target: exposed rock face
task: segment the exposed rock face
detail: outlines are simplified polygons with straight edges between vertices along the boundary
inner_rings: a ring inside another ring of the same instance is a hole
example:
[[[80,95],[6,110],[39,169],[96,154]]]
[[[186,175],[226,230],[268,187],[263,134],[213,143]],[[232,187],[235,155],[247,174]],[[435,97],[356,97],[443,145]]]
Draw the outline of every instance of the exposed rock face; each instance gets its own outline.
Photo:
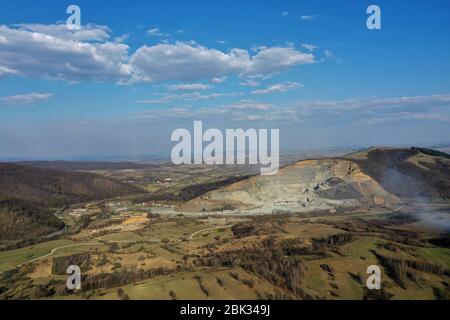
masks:
[[[367,150],[349,155],[343,158],[300,161],[294,164],[282,168],[276,176],[258,176],[247,179],[218,190],[212,191],[203,196],[190,201],[179,208],[180,211],[197,212],[232,211],[242,211],[252,213],[294,212],[326,212],[331,213],[354,210],[366,210],[372,207],[394,208],[401,200],[414,201],[437,199],[441,201],[450,199],[450,159],[432,150],[418,149],[372,148]]]
[[[184,205],[180,210],[197,212],[208,211],[253,209],[267,211],[286,210],[298,212],[319,211],[333,211],[354,208],[366,208],[370,206],[393,206],[398,202],[398,198],[384,190],[374,179],[363,173],[358,165],[354,161],[337,159],[315,160],[300,161],[292,165],[282,168],[276,176],[257,176],[232,185],[223,189],[211,192]]]

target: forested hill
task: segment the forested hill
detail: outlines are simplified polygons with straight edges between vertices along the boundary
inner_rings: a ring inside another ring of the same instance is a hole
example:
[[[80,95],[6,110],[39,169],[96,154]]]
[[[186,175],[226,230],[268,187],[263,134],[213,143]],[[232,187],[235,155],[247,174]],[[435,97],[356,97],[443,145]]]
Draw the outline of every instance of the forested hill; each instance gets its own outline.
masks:
[[[94,200],[106,199],[118,196],[124,196],[145,192],[139,188],[108,178],[94,174],[44,169],[14,164],[8,164],[0,163],[0,240],[24,240],[50,234],[61,229],[65,226],[54,214],[57,209],[63,206]]]
[[[89,173],[72,172],[38,168],[13,164],[0,164],[0,198],[14,198],[46,207],[58,207],[62,205],[88,201],[96,199],[102,199],[143,192],[141,189],[112,179]]]

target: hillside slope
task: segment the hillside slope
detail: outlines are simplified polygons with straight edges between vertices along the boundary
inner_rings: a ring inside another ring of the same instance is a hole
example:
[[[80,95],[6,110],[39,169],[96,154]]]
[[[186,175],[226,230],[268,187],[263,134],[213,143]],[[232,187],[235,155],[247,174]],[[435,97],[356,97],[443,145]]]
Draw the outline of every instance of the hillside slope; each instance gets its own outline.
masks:
[[[384,188],[389,192],[399,197],[421,201],[433,199],[442,200],[446,200],[450,199],[450,156],[440,152],[432,152],[434,150],[414,148],[407,149],[389,148],[372,148],[362,152],[348,155],[346,158],[354,160],[360,166],[362,171],[373,178]]]
[[[9,241],[18,240],[23,240],[50,234],[62,229],[64,227],[64,223],[55,216],[52,211],[46,208],[42,207],[16,199],[0,199],[0,241],[9,240]]]
[[[222,189],[210,192],[181,206],[178,211],[205,212],[229,210],[249,210],[255,213],[296,212],[321,213],[325,211],[333,213],[357,209],[366,211],[371,207],[385,207],[390,208],[396,206],[402,198],[423,198],[450,199],[450,161],[443,157],[426,154],[417,149],[375,148],[349,155],[343,158],[300,161],[282,168],[276,176],[257,176],[234,184]]]
[[[128,185],[112,179],[93,174],[61,171],[23,166],[12,164],[0,164],[0,197],[5,198],[13,198],[47,207],[57,207],[65,204],[69,204],[97,199],[109,198],[122,195],[129,195],[135,193],[142,192],[142,190],[133,186]]]
[[[110,198],[118,196],[129,195],[144,192],[140,189],[105,177],[92,174],[50,170],[10,164],[0,164],[0,240],[22,240],[44,235],[57,231],[65,225],[54,216],[55,209],[65,205],[93,200]]]

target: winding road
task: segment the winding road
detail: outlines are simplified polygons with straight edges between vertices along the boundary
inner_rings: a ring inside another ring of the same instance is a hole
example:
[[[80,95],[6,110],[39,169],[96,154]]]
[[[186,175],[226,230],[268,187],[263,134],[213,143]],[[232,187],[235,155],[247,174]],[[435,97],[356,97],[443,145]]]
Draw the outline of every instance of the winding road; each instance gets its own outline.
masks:
[[[62,246],[52,249],[51,252],[45,255],[29,260],[26,261],[18,265],[16,268],[19,268],[26,264],[34,262],[51,256],[57,252],[58,250],[66,248],[81,246],[102,245],[101,244],[103,243],[84,243],[80,244],[77,244]]]
[[[235,225],[228,225],[226,226],[220,226],[208,228],[203,229],[193,233],[188,239],[191,240],[197,235],[207,231],[210,231],[218,229],[226,228],[230,228],[234,226]]]
[[[90,246],[106,244],[103,242],[93,242],[91,243],[82,243],[62,246],[54,248],[47,254],[23,262],[16,266],[17,269],[27,264],[32,263],[39,260],[44,259],[53,255],[59,250],[73,247],[84,246]],[[376,215],[383,214],[392,213],[400,211],[403,207],[400,207],[394,210],[388,210],[379,212],[365,213],[360,213],[351,215],[335,216],[327,216],[315,217],[296,219],[296,221],[311,220],[319,220],[328,218],[332,217],[337,218],[344,218],[361,216]],[[234,226],[234,225],[230,225],[211,227],[202,229],[191,234],[188,239],[192,240],[198,235],[204,232],[220,229],[226,228],[230,228]],[[100,237],[98,239],[101,241],[106,241],[116,243],[135,243],[136,241],[121,240],[113,241],[109,240],[105,240]],[[157,242],[161,240],[153,240]]]

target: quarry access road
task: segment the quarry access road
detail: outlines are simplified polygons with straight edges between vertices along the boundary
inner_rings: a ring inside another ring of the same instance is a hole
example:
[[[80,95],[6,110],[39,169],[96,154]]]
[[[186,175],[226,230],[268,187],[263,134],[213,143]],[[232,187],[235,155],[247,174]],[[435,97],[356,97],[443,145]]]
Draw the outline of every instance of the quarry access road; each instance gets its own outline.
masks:
[[[304,221],[315,221],[324,219],[337,218],[346,218],[359,217],[376,215],[389,214],[395,213],[400,211],[403,207],[403,206],[398,208],[389,210],[377,211],[372,212],[360,213],[345,215],[330,215],[314,217],[308,217],[292,220],[297,222]]]

